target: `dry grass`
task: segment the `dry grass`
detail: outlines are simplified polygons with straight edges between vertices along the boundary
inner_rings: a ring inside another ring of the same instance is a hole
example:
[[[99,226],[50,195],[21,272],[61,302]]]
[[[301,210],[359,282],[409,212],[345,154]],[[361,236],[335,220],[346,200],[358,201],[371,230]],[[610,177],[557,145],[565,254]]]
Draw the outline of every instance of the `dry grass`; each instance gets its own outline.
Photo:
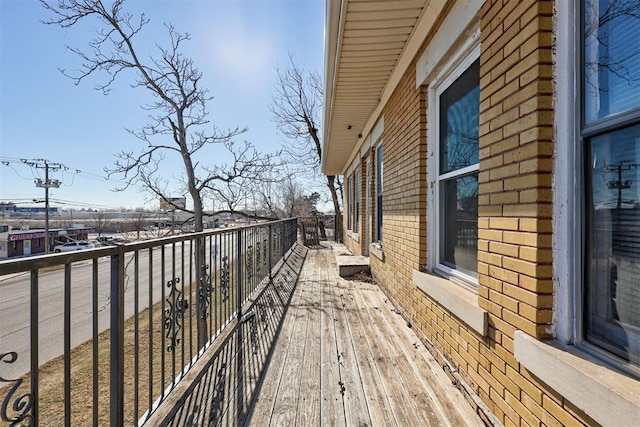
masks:
[[[138,419],[172,382],[175,377],[197,352],[197,319],[195,303],[197,299],[194,292],[187,289],[184,295],[191,305],[186,311],[179,334],[180,342],[173,351],[168,351],[169,340],[165,335],[162,301],[157,303],[152,308],[152,327],[149,331],[149,308],[138,314],[138,359],[135,358],[135,327],[136,315],[125,321],[125,378],[124,417],[126,425],[136,425]],[[110,401],[109,394],[109,374],[110,331],[106,330],[98,336],[98,379],[95,385],[93,379],[93,340],[88,341],[71,350],[71,426],[93,425],[93,390],[98,389],[97,420],[98,425],[108,425]],[[64,426],[64,358],[60,356],[39,367],[39,424],[49,426]],[[211,296],[217,301],[216,317],[208,319],[208,329],[215,331],[231,314],[229,301],[234,301],[234,296],[230,294],[227,303],[222,303],[220,294]],[[22,378],[24,382],[18,390],[18,394],[26,393],[30,386],[30,375],[26,374]],[[0,397],[4,399],[12,384],[0,389]],[[135,414],[136,380],[137,389],[138,410]],[[149,397],[149,385],[152,380],[152,398]],[[153,354],[153,360],[149,362],[150,350]],[[227,311],[222,311],[224,306],[228,307]],[[164,375],[161,369],[164,364]]]

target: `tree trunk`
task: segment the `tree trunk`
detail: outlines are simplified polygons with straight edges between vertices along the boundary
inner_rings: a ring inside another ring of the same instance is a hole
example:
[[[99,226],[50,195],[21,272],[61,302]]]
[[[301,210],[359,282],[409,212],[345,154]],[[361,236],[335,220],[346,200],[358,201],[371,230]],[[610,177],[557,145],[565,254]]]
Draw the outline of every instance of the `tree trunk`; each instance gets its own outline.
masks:
[[[340,206],[340,202],[335,185],[335,175],[327,175],[327,185],[329,188],[334,206],[334,211],[336,216],[335,221],[336,221],[334,241],[338,242],[342,242],[342,218]]]

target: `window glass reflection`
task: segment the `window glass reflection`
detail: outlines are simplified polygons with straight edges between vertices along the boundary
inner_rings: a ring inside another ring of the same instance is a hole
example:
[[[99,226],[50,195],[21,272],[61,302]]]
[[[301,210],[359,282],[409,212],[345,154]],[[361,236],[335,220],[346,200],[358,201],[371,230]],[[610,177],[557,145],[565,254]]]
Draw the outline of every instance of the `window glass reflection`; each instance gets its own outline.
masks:
[[[442,262],[446,266],[460,271],[473,277],[477,278],[478,219],[478,173],[443,182],[443,229]]]
[[[586,320],[587,338],[637,364],[640,360],[640,275],[640,124],[590,139],[588,143],[588,172],[587,179],[590,186],[588,221],[588,234]]]
[[[584,55],[584,77],[585,119],[587,124],[610,116],[640,107],[640,99],[638,95],[640,88],[640,3],[636,0],[585,0]]]
[[[440,173],[442,174],[469,166],[479,162],[479,105],[480,101],[479,78],[479,61],[475,61],[440,97]]]

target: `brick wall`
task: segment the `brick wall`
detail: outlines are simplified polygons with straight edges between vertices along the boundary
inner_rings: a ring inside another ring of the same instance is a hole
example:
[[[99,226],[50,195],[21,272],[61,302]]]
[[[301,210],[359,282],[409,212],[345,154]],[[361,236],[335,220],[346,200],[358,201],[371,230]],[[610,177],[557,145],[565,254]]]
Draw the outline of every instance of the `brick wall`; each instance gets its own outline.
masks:
[[[538,338],[545,337],[552,319],[552,254],[551,250],[553,141],[552,1],[509,1],[504,6],[499,2],[487,2],[481,12],[481,77],[479,215],[479,288],[481,306],[487,309],[493,318],[506,323],[502,328],[506,347],[511,349],[514,329],[519,329]]]
[[[383,261],[371,255],[372,271],[382,288],[429,347],[453,367],[502,423],[507,426],[538,425],[598,425],[578,409],[521,367],[513,355],[514,331],[521,330],[537,338],[548,338],[553,313],[552,248],[553,99],[552,60],[553,1],[487,0],[481,10],[481,77],[479,198],[478,305],[489,312],[489,332],[487,338],[479,335],[417,288],[412,282],[412,273],[426,264],[427,250],[426,198],[427,192],[427,103],[424,89],[415,89],[415,62],[410,66],[384,109],[385,128],[383,134],[385,163]]]
[[[426,96],[423,90],[415,90],[415,66],[413,66],[403,78],[395,92],[384,108],[385,127],[382,136],[385,166],[384,173],[383,217],[383,243],[386,261],[383,265],[376,257],[371,256],[372,270],[393,298],[403,301],[402,306],[409,313],[418,311],[414,305],[416,298],[416,291],[412,283],[413,270],[426,263],[426,247],[424,239],[426,232],[426,148],[424,144],[426,137]],[[373,180],[372,199],[375,199],[375,182]],[[370,220],[374,224],[374,215]]]

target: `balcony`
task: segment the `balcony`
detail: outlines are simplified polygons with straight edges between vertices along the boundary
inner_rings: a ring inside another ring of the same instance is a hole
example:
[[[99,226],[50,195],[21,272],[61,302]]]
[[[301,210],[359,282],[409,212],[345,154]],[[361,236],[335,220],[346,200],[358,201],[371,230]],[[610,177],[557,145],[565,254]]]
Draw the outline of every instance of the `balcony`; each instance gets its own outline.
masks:
[[[337,276],[336,256],[346,252],[342,245],[324,241],[307,248],[298,242],[296,219],[234,229],[206,232],[74,253],[0,262],[0,308],[3,314],[0,355],[0,393],[2,422],[20,425],[361,425],[484,425],[375,283],[342,279]]]

